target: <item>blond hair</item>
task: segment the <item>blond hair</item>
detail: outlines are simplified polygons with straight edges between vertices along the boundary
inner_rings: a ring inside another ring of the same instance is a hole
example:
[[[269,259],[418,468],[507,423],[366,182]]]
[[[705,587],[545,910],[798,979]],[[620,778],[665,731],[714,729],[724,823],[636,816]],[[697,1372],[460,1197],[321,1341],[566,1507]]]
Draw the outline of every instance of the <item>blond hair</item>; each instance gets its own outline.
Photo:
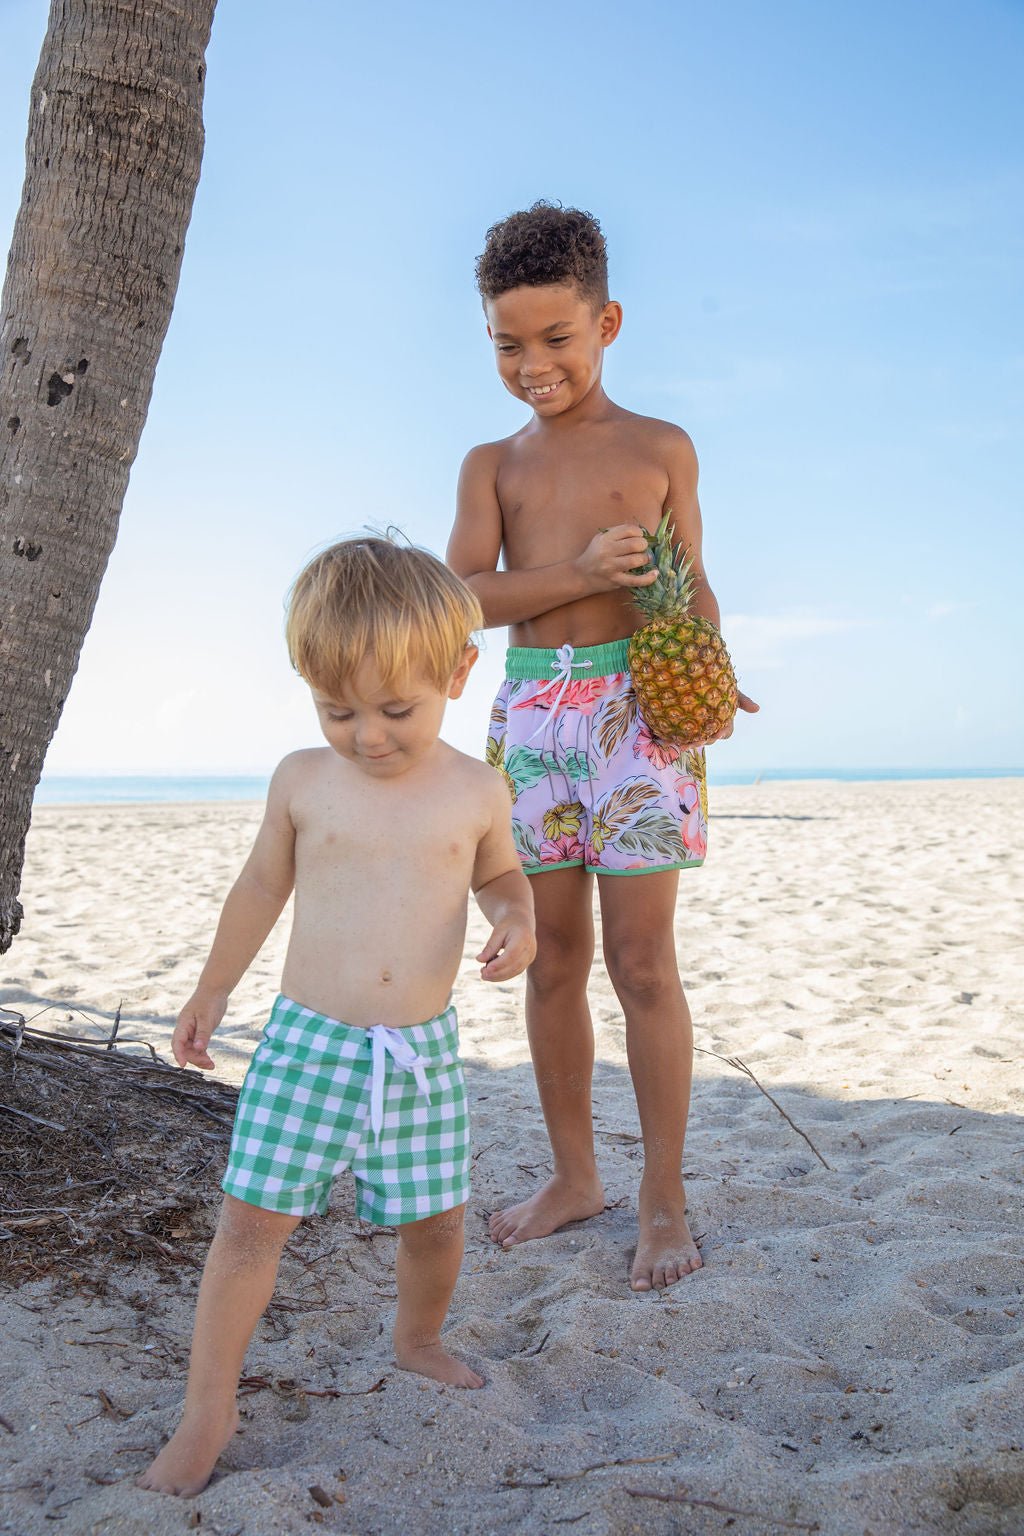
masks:
[[[291,663],[304,680],[330,697],[337,697],[366,658],[372,658],[385,688],[406,683],[412,675],[423,676],[444,692],[475,631],[483,627],[483,615],[474,593],[438,559],[427,551],[377,536],[359,536],[339,541],[313,558],[296,579],[288,599],[286,640]]]

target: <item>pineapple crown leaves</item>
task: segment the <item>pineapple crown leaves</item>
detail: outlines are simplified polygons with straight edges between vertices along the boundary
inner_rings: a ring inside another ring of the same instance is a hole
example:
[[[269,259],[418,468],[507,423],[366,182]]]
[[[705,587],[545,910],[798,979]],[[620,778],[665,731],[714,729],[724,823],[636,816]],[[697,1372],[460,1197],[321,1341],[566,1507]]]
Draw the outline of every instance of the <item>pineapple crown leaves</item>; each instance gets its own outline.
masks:
[[[670,521],[672,514],[670,507],[664,513],[654,533],[647,532],[646,536],[650,552],[649,560],[658,570],[658,579],[647,586],[635,588],[632,593],[633,600],[647,621],[658,619],[671,620],[685,618],[694,595],[696,580],[692,573],[692,559],[683,545],[674,545],[674,529]],[[640,571],[650,568],[641,566]]]

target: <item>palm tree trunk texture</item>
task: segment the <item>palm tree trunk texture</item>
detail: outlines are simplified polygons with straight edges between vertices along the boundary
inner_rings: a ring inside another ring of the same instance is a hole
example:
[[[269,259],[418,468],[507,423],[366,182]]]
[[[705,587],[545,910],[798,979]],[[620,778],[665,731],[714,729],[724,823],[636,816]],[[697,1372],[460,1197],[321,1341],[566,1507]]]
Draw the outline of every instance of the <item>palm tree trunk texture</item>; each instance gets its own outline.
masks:
[[[51,0],[48,27],[31,93],[24,188],[0,308],[0,954],[8,948],[21,923],[19,888],[33,796],[89,627],[149,405],[155,371],[174,301],[203,149],[202,106],[205,58],[216,0]]]

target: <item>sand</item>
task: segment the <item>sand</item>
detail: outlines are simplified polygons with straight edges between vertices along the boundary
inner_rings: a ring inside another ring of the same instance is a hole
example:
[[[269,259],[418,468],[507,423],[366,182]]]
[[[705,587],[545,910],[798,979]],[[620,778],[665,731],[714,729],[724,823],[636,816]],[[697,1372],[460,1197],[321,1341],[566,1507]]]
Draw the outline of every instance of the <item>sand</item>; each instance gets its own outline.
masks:
[[[544,1177],[548,1153],[524,1040],[521,983],[485,988],[470,962],[485,928],[474,912],[457,992],[474,1114],[475,1175],[466,1257],[447,1336],[488,1379],[481,1393],[457,1393],[396,1371],[390,1361],[394,1236],[358,1231],[347,1190],[337,1194],[333,1260],[320,1265],[332,1306],[259,1326],[247,1372],[301,1387],[258,1391],[244,1400],[243,1425],[209,1488],[189,1505],[135,1489],[132,1480],[177,1421],[195,1278],[164,1284],[144,1267],[117,1273],[105,1300],[52,1300],[41,1282],[0,1297],[4,1346],[0,1422],[0,1531],[252,1535],[324,1529],[358,1533],[704,1533],[988,1533],[1024,1531],[1024,1424],[1021,1032],[1024,781],[769,785],[714,790],[711,853],[705,870],[682,875],[678,951],[697,1026],[698,1054],[685,1172],[706,1268],[663,1295],[633,1295],[626,1286],[641,1153],[619,1012],[604,970],[595,969],[592,992],[598,1043],[594,1121],[610,1206],[595,1221],[504,1254],[487,1242],[484,1213]],[[0,1000],[26,1010],[63,1002],[108,1018],[123,998],[123,1028],[166,1047],[175,1011],[191,989],[221,900],[257,825],[255,806],[150,807],[41,809],[34,818],[24,884],[25,928],[0,970]],[[285,934],[281,925],[239,990],[214,1050],[221,1075],[239,1081],[277,982]],[[802,1139],[748,1077],[719,1057],[740,1057],[811,1142]]]

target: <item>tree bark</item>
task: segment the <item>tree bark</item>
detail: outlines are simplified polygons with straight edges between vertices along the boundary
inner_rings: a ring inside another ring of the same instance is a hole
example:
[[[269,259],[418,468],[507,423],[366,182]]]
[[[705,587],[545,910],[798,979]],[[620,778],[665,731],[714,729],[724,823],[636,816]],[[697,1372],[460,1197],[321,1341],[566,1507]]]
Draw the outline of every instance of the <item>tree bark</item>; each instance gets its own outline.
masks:
[[[33,796],[89,627],[149,405],[156,366],[170,319],[202,156],[205,56],[216,0],[51,0],[48,27],[31,93],[24,188],[0,308],[0,954],[9,947],[23,917],[18,895]]]

